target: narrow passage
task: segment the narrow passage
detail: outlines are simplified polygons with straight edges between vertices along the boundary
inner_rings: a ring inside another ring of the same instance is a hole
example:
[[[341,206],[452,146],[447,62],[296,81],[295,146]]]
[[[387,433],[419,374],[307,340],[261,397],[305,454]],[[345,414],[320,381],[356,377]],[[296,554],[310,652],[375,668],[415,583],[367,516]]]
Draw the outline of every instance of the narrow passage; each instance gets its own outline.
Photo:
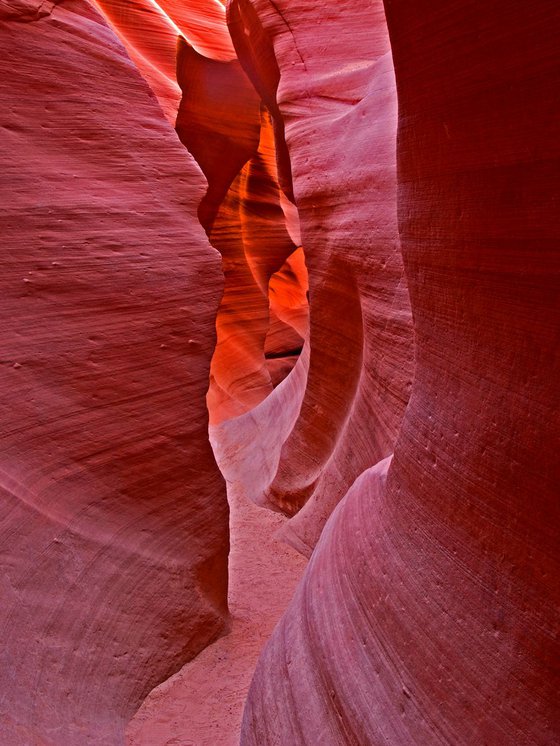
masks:
[[[289,602],[306,563],[305,558],[273,537],[286,520],[282,515],[258,507],[245,499],[229,495],[231,543],[229,575],[229,603],[232,616],[232,632],[203,651],[176,674],[151,692],[127,728],[126,746],[238,746],[243,705],[259,653]]]

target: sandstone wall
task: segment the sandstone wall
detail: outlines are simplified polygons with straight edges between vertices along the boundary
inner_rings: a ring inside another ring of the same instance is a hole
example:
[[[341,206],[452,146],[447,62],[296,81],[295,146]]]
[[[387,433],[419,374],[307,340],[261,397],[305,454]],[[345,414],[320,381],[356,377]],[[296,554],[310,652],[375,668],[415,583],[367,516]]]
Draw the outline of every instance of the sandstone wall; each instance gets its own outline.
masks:
[[[1,5],[0,91],[2,130],[2,232],[0,409],[2,422],[0,469],[2,570],[0,597],[1,672],[0,741],[11,746],[122,743],[124,727],[147,693],[225,629],[228,537],[225,490],[208,442],[205,397],[215,336],[214,319],[222,288],[220,261],[197,221],[196,206],[206,189],[203,176],[164,118],[154,96],[97,10],[82,0],[66,0],[60,4],[14,3]]]
[[[557,5],[551,2],[427,2],[386,4],[399,100],[398,163],[399,228],[414,318],[416,365],[411,397],[391,461],[383,461],[359,477],[327,523],[297,594],[262,655],[246,705],[242,744],[492,744],[552,746],[559,738],[557,639],[559,598],[558,525],[558,461],[555,440],[559,424],[558,355],[560,256],[558,252],[558,99],[549,93],[559,85]],[[289,65],[322,43],[314,57],[317,78],[332,50],[318,32],[306,38],[300,31],[311,14],[307,3],[299,21],[294,16],[281,53]],[[337,4],[341,17],[332,19],[334,39],[346,39],[347,59],[356,47],[356,29],[347,34],[353,11]],[[270,22],[269,4],[254,2],[263,22]],[[378,125],[375,110],[367,122],[372,142]],[[363,418],[363,431],[369,433],[373,420]],[[290,2],[286,20],[298,6]]]

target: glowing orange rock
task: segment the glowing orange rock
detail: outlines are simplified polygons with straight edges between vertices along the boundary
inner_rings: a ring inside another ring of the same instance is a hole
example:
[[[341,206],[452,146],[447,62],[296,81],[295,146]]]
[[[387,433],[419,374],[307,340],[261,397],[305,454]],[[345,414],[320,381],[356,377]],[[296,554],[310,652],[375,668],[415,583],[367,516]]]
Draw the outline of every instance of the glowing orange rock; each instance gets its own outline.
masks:
[[[235,60],[235,52],[227,29],[224,6],[217,0],[148,0],[94,0],[125,46],[129,55],[156,95],[169,121],[174,124],[180,97],[180,91],[175,73],[178,41],[185,40],[207,58],[224,61]]]
[[[217,319],[218,342],[212,363],[210,391],[208,397],[211,421],[216,422],[240,415],[261,402],[291,369],[295,355],[287,362],[285,353],[301,349],[302,339],[295,326],[307,317],[306,278],[301,269],[293,273],[285,263],[296,249],[287,227],[286,208],[282,206],[277,180],[275,151],[270,117],[262,108],[260,98],[237,61],[223,62],[207,59],[181,40],[177,62],[178,79],[183,92],[177,119],[177,131],[182,141],[198,162],[208,181],[208,188],[199,208],[199,217],[212,243],[222,254],[225,279],[225,289]],[[290,230],[295,234],[295,221],[290,215]],[[275,342],[269,334],[271,323],[274,327]]]

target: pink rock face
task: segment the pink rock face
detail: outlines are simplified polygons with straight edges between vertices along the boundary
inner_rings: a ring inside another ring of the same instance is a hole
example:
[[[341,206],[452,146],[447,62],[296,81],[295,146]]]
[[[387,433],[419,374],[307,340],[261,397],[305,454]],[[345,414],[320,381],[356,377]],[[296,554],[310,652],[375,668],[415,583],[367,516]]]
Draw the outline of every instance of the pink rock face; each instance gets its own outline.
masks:
[[[275,539],[278,529],[286,520],[285,516],[259,507],[248,500],[230,497],[230,538],[228,602],[232,623],[229,632],[203,651],[176,674],[150,693],[128,726],[126,734],[126,746],[239,746],[239,735],[244,703],[258,657],[262,648],[291,599],[307,560],[292,548]]]
[[[0,741],[9,746],[78,746],[122,743],[124,726],[149,691],[223,632],[226,619],[227,507],[224,487],[208,442],[205,397],[215,336],[214,320],[223,284],[219,260],[196,219],[196,207],[206,190],[202,174],[162,115],[154,97],[97,11],[81,0],[53,5],[14,5],[1,19],[2,180],[6,183],[2,213],[4,260],[0,295],[2,360],[0,390],[2,429],[0,483],[2,559],[0,625],[2,643]]]
[[[413,4],[386,3],[399,96],[398,166],[400,230],[415,323],[416,368],[412,394],[391,464],[385,460],[359,477],[327,523],[297,594],[261,658],[247,701],[241,744],[256,744],[506,744],[510,746],[551,746],[560,740],[558,653],[559,564],[558,559],[558,458],[553,434],[559,430],[558,348],[560,259],[557,250],[558,159],[558,99],[549,95],[560,83],[556,30],[551,20],[558,17],[556,4],[441,2],[426,1]],[[317,35],[297,36],[298,23],[287,19],[296,36],[284,39],[284,60],[301,59],[320,76]],[[342,11],[330,37],[347,43],[347,56],[356,48],[357,26],[348,33],[352,10]],[[372,420],[363,419],[363,438],[369,437]],[[266,22],[265,3],[254,2]]]
[[[396,92],[382,7],[352,9],[351,3],[338,3],[325,20],[323,4],[281,3],[234,1],[229,8],[230,29],[241,61],[266,100],[275,99],[274,115],[283,121],[275,130],[284,132],[291,161],[290,169],[309,278],[310,307],[309,366],[305,388],[298,393],[299,415],[289,428],[286,419],[278,428],[275,465],[262,468],[271,478],[260,494],[253,488],[254,470],[249,468],[246,484],[238,467],[225,472],[239,476],[239,488],[261,503],[275,506],[290,515],[302,510],[285,528],[285,538],[307,556],[311,552],[330,513],[358,475],[392,451],[408,395],[412,374],[412,327],[399,244],[396,211]],[[341,30],[324,54],[324,40],[316,28],[325,21]],[[244,434],[224,433],[230,444]],[[229,430],[242,428],[244,423],[230,423]],[[260,454],[250,454],[249,461],[257,460]]]

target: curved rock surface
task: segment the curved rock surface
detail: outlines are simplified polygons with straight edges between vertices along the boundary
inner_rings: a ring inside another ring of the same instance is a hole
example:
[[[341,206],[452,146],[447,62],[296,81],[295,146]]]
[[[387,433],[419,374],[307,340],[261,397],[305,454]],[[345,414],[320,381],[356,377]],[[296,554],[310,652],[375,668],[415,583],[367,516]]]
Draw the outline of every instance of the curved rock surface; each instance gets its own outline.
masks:
[[[218,338],[211,369],[211,382],[208,398],[211,422],[216,423],[241,415],[264,400],[292,366],[284,360],[286,353],[300,349],[307,320],[307,277],[301,253],[292,258],[297,249],[288,230],[294,227],[294,216],[289,227],[282,203],[278,184],[272,125],[257,93],[237,60],[226,62],[207,59],[181,39],[178,50],[177,73],[182,92],[176,126],[180,139],[199,163],[208,181],[208,188],[197,212],[211,242],[222,253],[225,288],[217,318]],[[266,355],[272,360],[281,360],[283,364],[271,365]]]
[[[99,11],[84,0],[0,0],[2,133],[5,261],[0,302],[2,312],[1,599],[0,741],[19,746],[123,743],[125,725],[150,689],[208,648],[163,689],[192,707],[214,691],[236,720],[252,657],[290,593],[275,586],[296,565],[262,561],[266,576],[252,583],[258,551],[241,561],[235,536],[232,587],[254,595],[247,602],[232,593],[243,612],[271,590],[274,610],[233,627],[232,635],[211,645],[227,627],[227,503],[208,439],[208,407],[213,445],[233,503],[248,517],[247,498],[290,517],[267,516],[283,538],[312,559],[294,597],[260,658],[245,707],[241,746],[369,745],[552,746],[560,741],[558,483],[560,276],[557,218],[560,190],[558,10],[556,2],[436,0],[321,3],[317,0],[229,0],[227,12],[220,0],[98,0]],[[204,743],[229,743],[235,735],[221,713],[205,720],[201,712],[187,732]],[[129,738],[178,742],[183,737],[148,719]]]
[[[494,3],[421,1],[413,4],[386,2],[399,97],[399,224],[415,323],[416,369],[412,393],[390,466],[387,459],[361,475],[327,523],[297,594],[261,658],[248,698],[241,741],[244,746],[274,744],[506,744],[510,746],[551,746],[560,740],[558,649],[557,635],[560,605],[558,539],[558,461],[554,436],[559,427],[558,355],[560,256],[558,252],[558,99],[549,96],[559,85],[556,3]],[[302,10],[300,3],[281,3],[275,19],[268,3],[254,3],[265,23],[280,28],[286,17],[295,36],[286,35],[282,52],[289,65],[314,47],[317,79],[331,48],[318,55],[318,34],[299,35],[287,12]],[[345,40],[351,55],[361,26],[347,26],[357,7],[338,2],[332,37]],[[363,419],[364,437],[372,421]]]
[[[208,442],[205,397],[215,336],[214,320],[223,284],[219,260],[196,219],[196,206],[206,190],[201,173],[164,118],[151,92],[96,9],[81,0],[66,0],[58,5],[35,3],[2,5],[0,78],[4,264],[0,292],[2,360],[0,390],[2,429],[0,470],[2,559],[0,619],[1,651],[0,741],[11,746],[78,746],[122,743],[125,724],[150,690],[224,631],[227,617],[226,602],[228,535],[226,494]]]
[[[225,7],[217,0],[161,0],[157,3],[152,0],[93,0],[109,22],[125,46],[129,55],[156,95],[168,120],[174,125],[180,98],[180,90],[176,75],[176,53],[179,40],[184,39],[201,54],[213,60],[229,61],[235,59],[235,52],[225,22]]]
[[[179,672],[149,694],[127,728],[126,740],[127,746],[238,746],[243,706],[259,654],[291,599],[306,564],[305,558],[275,537],[286,517],[259,507],[246,499],[230,496],[230,540],[228,602],[231,615],[231,630],[188,663]]]
[[[396,207],[396,95],[387,31],[380,4],[360,8],[341,2],[326,14],[322,3],[233,1],[228,8],[231,34],[242,64],[266,102],[272,99],[271,113],[282,124],[276,126],[277,139],[284,134],[291,162],[290,171],[309,277],[310,319],[307,381],[298,394],[299,414],[286,433],[290,408],[277,407],[286,413],[286,422],[273,421],[278,431],[274,470],[268,483],[255,490],[254,467],[247,463],[247,481],[239,465],[221,464],[228,478],[234,471],[240,481],[236,487],[259,502],[294,515],[283,536],[307,556],[311,552],[330,513],[358,475],[392,451],[409,392],[412,375],[412,326],[398,238]],[[247,420],[226,422],[219,437],[231,444],[239,439],[249,441],[242,428],[271,407],[266,403]],[[317,28],[325,22],[338,30],[328,47]],[[240,457],[254,463],[261,456],[258,442]],[[268,427],[263,417],[260,428]],[[224,445],[226,458],[231,449]]]

